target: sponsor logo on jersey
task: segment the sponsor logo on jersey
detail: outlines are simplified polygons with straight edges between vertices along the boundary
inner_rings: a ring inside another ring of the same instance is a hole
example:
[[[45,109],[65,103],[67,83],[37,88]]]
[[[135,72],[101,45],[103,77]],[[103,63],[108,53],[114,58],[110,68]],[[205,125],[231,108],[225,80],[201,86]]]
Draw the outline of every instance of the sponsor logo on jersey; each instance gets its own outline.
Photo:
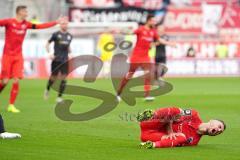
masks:
[[[25,30],[13,29],[12,31],[17,34],[21,35],[25,34]]]
[[[68,45],[69,43],[69,41],[59,41],[59,45],[60,44]]]
[[[141,38],[147,41],[152,42],[154,40],[152,39],[154,38],[145,36]]]
[[[25,24],[21,25],[22,30],[23,29],[26,29],[27,25],[26,27],[26,24]]]
[[[152,37],[154,35],[153,31],[151,31],[150,34]]]

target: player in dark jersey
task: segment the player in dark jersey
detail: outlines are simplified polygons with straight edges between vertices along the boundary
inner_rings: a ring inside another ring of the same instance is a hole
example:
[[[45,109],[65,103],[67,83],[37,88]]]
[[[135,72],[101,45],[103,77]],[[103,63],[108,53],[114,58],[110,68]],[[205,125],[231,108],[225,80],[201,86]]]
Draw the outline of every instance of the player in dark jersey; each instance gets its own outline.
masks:
[[[10,133],[5,131],[3,119],[0,113],[0,138],[5,139],[10,139],[21,138],[21,135],[17,133]]]
[[[68,25],[68,21],[66,21],[61,23],[60,24],[60,31],[55,32],[52,36],[47,43],[46,48],[47,52],[50,53],[50,45],[53,41],[54,45],[54,54],[50,54],[50,58],[52,59],[51,70],[51,75],[48,81],[46,89],[44,94],[44,98],[47,99],[48,99],[50,89],[54,82],[57,78],[60,78],[61,81],[59,89],[58,97],[56,101],[59,103],[62,102],[62,98],[61,98],[64,91],[66,85],[66,81],[64,77],[68,74],[68,63],[64,63],[68,61],[70,50],[70,46],[73,36],[67,31]]]
[[[167,67],[165,66],[167,58],[166,55],[166,45],[161,43],[159,44],[157,44],[156,47],[155,64],[155,80],[159,80],[159,78],[161,78],[167,71]],[[166,40],[164,41],[168,41],[169,39],[169,37],[165,34],[164,33],[164,26],[161,24],[157,24],[156,28],[157,30],[157,32],[160,38]]]
[[[213,119],[207,122],[203,122],[199,116],[198,112],[196,110],[188,109],[183,110],[183,109],[176,107],[169,107],[167,108],[161,108],[154,111],[150,110],[147,110],[137,116],[138,121],[140,122],[141,134],[141,147],[146,148],[158,148],[173,147],[190,146],[194,146],[198,144],[200,140],[203,135],[215,136],[221,134],[226,128],[226,124],[221,120]]]

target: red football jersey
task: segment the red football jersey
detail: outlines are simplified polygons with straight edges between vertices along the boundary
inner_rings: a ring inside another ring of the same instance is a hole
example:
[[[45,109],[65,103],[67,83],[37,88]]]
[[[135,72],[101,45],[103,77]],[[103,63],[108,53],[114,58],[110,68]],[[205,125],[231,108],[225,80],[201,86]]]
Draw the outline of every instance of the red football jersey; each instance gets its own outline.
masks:
[[[137,41],[132,53],[131,57],[130,58],[130,62],[135,63],[148,63],[150,62],[150,58],[148,54],[150,47],[151,47],[151,43],[159,39],[159,37],[155,29],[149,29],[144,26],[140,26],[134,33],[135,33],[137,37]]]
[[[48,23],[35,25],[30,22],[26,21],[19,22],[14,18],[9,18],[11,19],[6,19],[0,20],[0,26],[6,27],[5,28],[5,42],[3,54],[21,56],[22,54],[22,46],[27,29],[39,29],[48,28],[53,26],[56,25],[56,22],[52,22]]]
[[[202,122],[202,121],[199,116],[198,112],[194,110],[186,109],[188,110],[183,110],[183,114],[178,122],[174,122],[173,125],[173,131],[176,132],[180,132],[185,134],[187,141],[184,145],[186,146],[191,145],[197,145],[201,138],[201,137],[202,136],[197,133],[199,126]]]
[[[174,120],[172,127],[174,132],[180,132],[184,134],[185,134],[187,141],[184,145],[197,145],[201,137],[202,136],[197,133],[199,125],[203,122],[202,121],[199,116],[197,111],[188,109],[184,110],[179,109],[181,108],[175,107],[169,107],[167,108],[161,108],[155,111],[154,115],[154,119],[158,119],[162,122],[164,123],[170,120]]]

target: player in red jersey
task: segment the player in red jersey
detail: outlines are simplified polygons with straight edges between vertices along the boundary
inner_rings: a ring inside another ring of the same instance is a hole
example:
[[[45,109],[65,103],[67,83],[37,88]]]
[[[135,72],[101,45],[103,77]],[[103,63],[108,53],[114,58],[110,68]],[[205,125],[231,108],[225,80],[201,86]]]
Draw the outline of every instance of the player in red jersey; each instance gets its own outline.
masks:
[[[139,114],[137,118],[140,122],[141,134],[141,140],[142,142],[140,146],[144,148],[160,148],[171,147],[190,146],[194,146],[198,144],[200,140],[203,135],[215,136],[221,134],[226,128],[225,123],[221,120],[213,119],[205,123],[201,120],[197,111],[189,109],[184,110],[180,108],[176,107],[171,107],[167,108],[161,108],[155,111],[147,110]]]
[[[39,24],[31,24],[33,23],[27,21],[26,19],[28,15],[27,7],[25,6],[18,6],[16,9],[16,18],[14,18],[4,19],[0,20],[0,27],[5,27],[5,42],[2,59],[1,77],[0,88],[0,92],[4,89],[10,79],[13,79],[13,83],[10,95],[9,105],[8,107],[8,111],[16,113],[20,112],[19,110],[15,108],[14,104],[19,91],[19,79],[23,78],[23,65],[22,46],[26,32],[29,29],[40,29],[49,28],[54,26],[60,22],[65,20],[65,18],[59,18],[59,20],[47,23]]]
[[[145,24],[145,25],[141,26],[132,33],[132,34],[136,34],[137,38],[137,41],[135,46],[130,57],[130,67],[128,72],[125,77],[121,80],[120,86],[117,92],[117,98],[120,102],[120,96],[123,90],[127,83],[132,77],[135,72],[138,68],[142,68],[145,72],[152,72],[152,65],[151,60],[148,54],[151,46],[154,42],[165,44],[165,45],[176,46],[175,43],[164,40],[159,37],[154,27],[156,23],[153,15],[149,15]],[[153,100],[154,98],[149,96],[150,87],[151,75],[145,74],[145,80],[144,85],[145,95],[144,95],[146,100]]]

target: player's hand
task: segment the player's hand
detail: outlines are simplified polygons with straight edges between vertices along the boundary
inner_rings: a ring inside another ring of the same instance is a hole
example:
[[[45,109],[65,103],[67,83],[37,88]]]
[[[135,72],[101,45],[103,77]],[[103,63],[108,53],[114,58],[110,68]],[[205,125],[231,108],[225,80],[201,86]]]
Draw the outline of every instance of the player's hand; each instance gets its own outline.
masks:
[[[49,53],[48,56],[49,59],[54,60],[55,57],[54,54]]]
[[[74,55],[72,54],[68,54],[68,59],[70,59],[74,58]]]
[[[61,16],[55,21],[59,24],[63,23],[67,23],[68,22],[68,18],[65,16]]]

